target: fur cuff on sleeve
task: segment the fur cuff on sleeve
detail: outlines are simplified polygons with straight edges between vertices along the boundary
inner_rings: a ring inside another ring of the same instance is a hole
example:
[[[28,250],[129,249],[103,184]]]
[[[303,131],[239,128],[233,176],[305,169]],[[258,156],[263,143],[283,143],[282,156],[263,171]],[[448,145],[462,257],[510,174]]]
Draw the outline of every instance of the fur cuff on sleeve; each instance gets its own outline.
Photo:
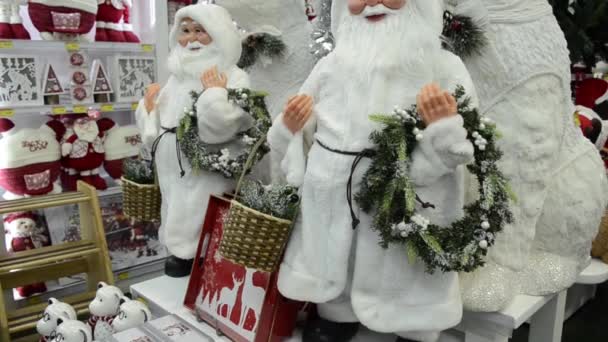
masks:
[[[304,139],[303,132],[301,131],[294,135],[288,146],[284,157],[281,163],[281,168],[285,175],[288,183],[293,186],[299,187],[303,184],[306,167],[306,158],[304,150]]]

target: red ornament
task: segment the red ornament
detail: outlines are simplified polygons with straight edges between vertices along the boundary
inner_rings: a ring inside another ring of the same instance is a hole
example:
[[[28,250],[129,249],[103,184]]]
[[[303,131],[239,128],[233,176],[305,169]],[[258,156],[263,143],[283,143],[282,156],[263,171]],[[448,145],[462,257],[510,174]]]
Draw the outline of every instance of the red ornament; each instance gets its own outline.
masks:
[[[72,54],[71,53],[70,60],[71,65],[76,66],[82,66],[84,63],[85,59],[83,55],[80,53],[76,52]]]
[[[77,71],[73,73],[72,78],[73,82],[79,85],[81,85],[85,83],[87,79],[86,75],[82,72],[81,71]]]
[[[88,96],[87,93],[86,89],[82,87],[75,87],[73,91],[73,95],[76,100],[81,101],[85,100],[87,97]]]

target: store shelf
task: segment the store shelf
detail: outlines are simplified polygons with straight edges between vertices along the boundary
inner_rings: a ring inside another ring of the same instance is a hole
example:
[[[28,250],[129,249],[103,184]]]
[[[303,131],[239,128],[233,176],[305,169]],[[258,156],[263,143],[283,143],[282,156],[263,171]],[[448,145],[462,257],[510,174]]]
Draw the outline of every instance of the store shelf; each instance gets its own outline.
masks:
[[[155,53],[155,46],[151,44],[125,43],[98,42],[84,43],[53,41],[31,40],[0,40],[0,47],[5,52],[12,50],[19,51],[43,50],[48,53],[63,51],[72,51],[79,50],[105,53],[128,53],[149,54],[151,55]]]
[[[53,115],[76,114],[82,114],[87,113],[89,109],[98,110],[103,113],[108,113],[130,111],[137,109],[137,103],[126,102],[128,103],[99,103],[76,105],[51,105],[35,106],[6,108],[0,108],[0,117],[7,117],[9,118],[17,116],[22,117],[25,115]]]

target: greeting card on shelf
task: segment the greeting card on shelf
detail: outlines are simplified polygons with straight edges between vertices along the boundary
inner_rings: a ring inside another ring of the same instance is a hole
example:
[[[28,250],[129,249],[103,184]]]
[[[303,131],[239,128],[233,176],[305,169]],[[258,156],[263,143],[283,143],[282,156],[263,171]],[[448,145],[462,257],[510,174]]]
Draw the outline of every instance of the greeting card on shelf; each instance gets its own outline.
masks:
[[[279,341],[293,333],[297,315],[303,304],[284,299],[278,292],[276,275],[259,271],[235,264],[223,258],[218,250],[222,238],[224,218],[230,207],[230,201],[211,195],[208,206],[202,233],[196,255],[204,256],[203,260],[196,257],[185,300],[185,305],[196,313],[198,317],[220,331],[235,342],[258,342]]]
[[[0,107],[34,106],[43,104],[43,99],[40,93],[40,86],[38,78],[40,64],[38,58],[34,56],[28,56],[6,55],[0,54]]]
[[[128,56],[117,56],[114,60],[113,72],[116,92],[116,102],[135,102],[140,100],[144,95],[146,87],[156,81],[156,64],[154,58],[141,56],[136,57]]]

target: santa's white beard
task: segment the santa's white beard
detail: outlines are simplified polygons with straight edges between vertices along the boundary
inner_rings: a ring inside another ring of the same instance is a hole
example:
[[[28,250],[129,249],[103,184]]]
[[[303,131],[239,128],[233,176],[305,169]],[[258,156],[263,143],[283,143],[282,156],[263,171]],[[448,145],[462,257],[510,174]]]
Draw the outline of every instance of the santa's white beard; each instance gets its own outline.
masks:
[[[192,77],[199,78],[202,73],[215,66],[217,66],[220,72],[224,72],[225,68],[222,62],[222,53],[217,44],[212,43],[196,51],[192,51],[178,44],[173,48],[169,55],[168,62],[168,69],[170,73],[178,77]]]
[[[99,134],[99,129],[95,121],[91,121],[84,124],[75,124],[73,128],[75,132],[79,139],[88,142],[92,142],[96,139]]]
[[[439,34],[433,30],[427,19],[416,8],[408,3],[405,7],[397,11],[386,8],[387,14],[384,19],[378,22],[369,22],[364,15],[346,15],[339,26],[335,51],[339,64],[345,74],[354,77],[357,81],[367,83],[372,76],[379,73],[395,75],[399,74],[406,78],[430,83],[433,79],[435,61],[441,48],[441,42]]]

